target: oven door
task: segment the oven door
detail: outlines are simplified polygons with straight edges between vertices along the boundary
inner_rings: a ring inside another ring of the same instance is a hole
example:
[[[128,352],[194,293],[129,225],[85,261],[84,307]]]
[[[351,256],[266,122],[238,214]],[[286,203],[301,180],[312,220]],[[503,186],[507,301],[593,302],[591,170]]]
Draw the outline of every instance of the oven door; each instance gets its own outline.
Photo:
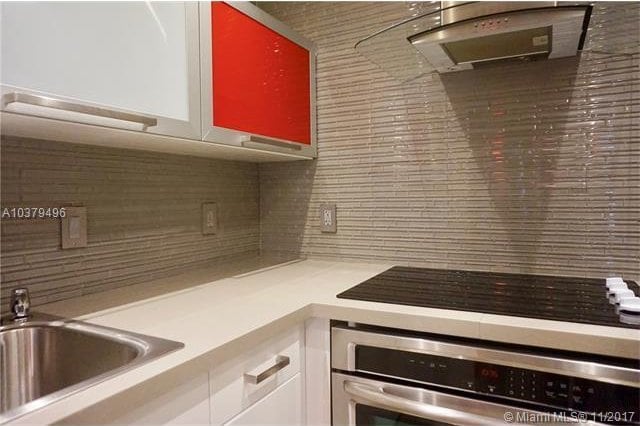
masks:
[[[332,376],[332,408],[333,426],[418,426],[431,425],[484,426],[518,424],[534,424],[538,425],[579,423],[577,418],[555,416],[551,413],[526,410],[518,408],[419,388],[388,383],[334,372]],[[599,423],[584,421],[579,425],[596,425]]]

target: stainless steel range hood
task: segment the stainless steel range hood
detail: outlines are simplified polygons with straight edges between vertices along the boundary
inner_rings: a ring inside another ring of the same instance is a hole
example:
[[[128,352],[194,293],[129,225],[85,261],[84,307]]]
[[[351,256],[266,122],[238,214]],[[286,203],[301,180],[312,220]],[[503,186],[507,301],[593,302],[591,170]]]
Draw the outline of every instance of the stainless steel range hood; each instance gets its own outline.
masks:
[[[574,56],[583,44],[592,7],[587,4],[548,2],[451,2],[441,2],[437,10],[403,21],[362,40],[356,45],[356,49],[403,82],[432,71],[443,73],[475,68],[500,61],[520,61],[548,59]]]

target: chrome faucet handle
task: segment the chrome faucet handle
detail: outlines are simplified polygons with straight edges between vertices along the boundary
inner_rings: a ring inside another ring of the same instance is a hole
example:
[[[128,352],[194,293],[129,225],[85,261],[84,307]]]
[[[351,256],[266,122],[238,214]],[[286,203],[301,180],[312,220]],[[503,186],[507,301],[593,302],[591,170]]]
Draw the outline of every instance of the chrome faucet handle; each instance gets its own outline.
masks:
[[[11,293],[11,304],[10,308],[13,320],[20,320],[25,319],[29,316],[30,304],[30,300],[29,293],[27,288],[19,288],[17,289],[13,289]]]

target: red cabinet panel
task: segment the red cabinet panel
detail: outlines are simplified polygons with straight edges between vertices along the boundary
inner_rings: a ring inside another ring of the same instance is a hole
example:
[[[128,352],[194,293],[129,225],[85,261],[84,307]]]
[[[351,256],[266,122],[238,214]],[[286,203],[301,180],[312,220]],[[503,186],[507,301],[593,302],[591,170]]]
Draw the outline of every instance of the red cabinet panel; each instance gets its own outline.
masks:
[[[311,145],[310,76],[310,52],[304,48],[234,8],[222,2],[211,2],[213,111],[211,123],[215,126]]]

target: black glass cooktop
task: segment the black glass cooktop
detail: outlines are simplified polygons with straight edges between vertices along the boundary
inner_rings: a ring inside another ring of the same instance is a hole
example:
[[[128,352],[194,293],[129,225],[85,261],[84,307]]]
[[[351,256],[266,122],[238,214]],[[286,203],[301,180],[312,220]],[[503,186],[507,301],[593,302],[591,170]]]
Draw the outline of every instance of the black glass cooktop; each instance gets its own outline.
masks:
[[[377,302],[515,316],[630,328],[640,328],[638,325],[630,325],[621,322],[614,306],[608,302],[606,295],[605,279],[597,279],[484,272],[463,271],[402,267],[394,267],[338,295],[338,298],[352,299]],[[638,294],[636,282],[626,280],[627,284]]]

